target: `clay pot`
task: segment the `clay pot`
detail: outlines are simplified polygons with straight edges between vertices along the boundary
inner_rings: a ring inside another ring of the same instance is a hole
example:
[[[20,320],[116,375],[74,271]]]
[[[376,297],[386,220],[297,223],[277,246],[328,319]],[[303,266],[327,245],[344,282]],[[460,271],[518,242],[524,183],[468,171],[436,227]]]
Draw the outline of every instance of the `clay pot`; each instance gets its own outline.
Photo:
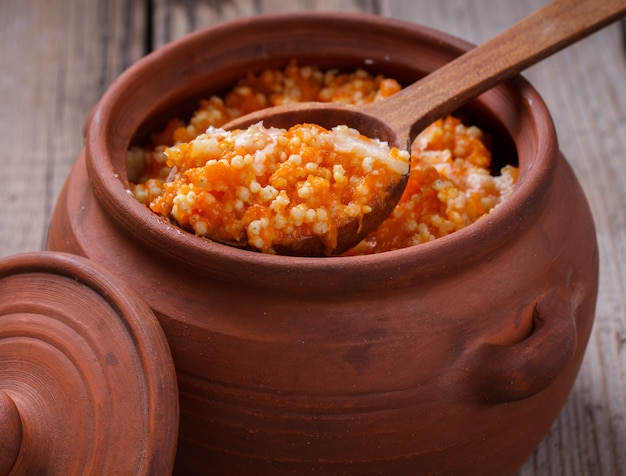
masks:
[[[519,77],[488,92],[458,112],[493,135],[496,167],[508,162],[520,164],[519,184],[509,200],[480,221],[447,237],[410,248],[377,255],[345,258],[298,258],[267,255],[231,248],[187,234],[145,209],[129,193],[125,170],[125,150],[174,116],[190,113],[200,97],[221,91],[249,71],[282,66],[289,60],[351,70],[361,66],[410,83],[469,48],[467,43],[430,29],[386,18],[332,13],[247,18],[189,35],[144,58],[122,75],[103,96],[88,125],[85,152],[79,157],[62,192],[50,228],[48,248],[85,256],[119,277],[148,303],[165,333],[176,367],[180,404],[180,427],[175,474],[469,474],[496,475],[513,474],[542,439],[562,406],[574,382],[592,326],[598,281],[598,255],[592,218],[579,184],[559,151],[551,117],[537,91]]]

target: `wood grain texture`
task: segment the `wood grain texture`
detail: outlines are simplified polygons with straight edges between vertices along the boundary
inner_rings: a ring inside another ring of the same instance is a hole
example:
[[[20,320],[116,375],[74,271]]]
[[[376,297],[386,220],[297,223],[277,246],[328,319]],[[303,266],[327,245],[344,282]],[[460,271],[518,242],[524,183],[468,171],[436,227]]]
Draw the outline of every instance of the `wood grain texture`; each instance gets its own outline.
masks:
[[[0,257],[42,247],[53,203],[82,144],[82,123],[95,102],[115,76],[143,54],[146,45],[159,46],[190,31],[232,19],[267,12],[326,9],[369,12],[429,25],[476,43],[484,41],[548,2],[541,0],[377,0],[301,0],[290,2],[275,0],[153,0],[151,7],[138,0],[59,1],[7,0],[0,2],[0,159],[2,166],[0,197]],[[626,55],[620,24],[614,24],[523,73],[543,95],[553,115],[562,150],[572,165],[588,197],[596,222],[601,262],[600,289],[595,326],[578,380],[563,410],[547,436],[520,471],[520,476],[568,475],[626,475],[626,265]]]
[[[381,13],[381,0],[298,0],[294,1],[272,0],[154,0],[154,46],[158,47],[191,31],[210,26],[220,22],[267,13],[281,13],[306,10],[313,11],[328,10],[362,12],[377,14]]]
[[[144,53],[145,13],[142,3],[134,0],[92,1],[73,0],[49,2],[42,0],[3,0],[0,5],[0,141],[3,145],[0,149],[3,185],[0,189],[0,200],[4,205],[0,210],[0,255],[6,255],[43,248],[47,226],[57,196],[70,168],[82,146],[82,126],[89,112],[108,85],[126,68]]]

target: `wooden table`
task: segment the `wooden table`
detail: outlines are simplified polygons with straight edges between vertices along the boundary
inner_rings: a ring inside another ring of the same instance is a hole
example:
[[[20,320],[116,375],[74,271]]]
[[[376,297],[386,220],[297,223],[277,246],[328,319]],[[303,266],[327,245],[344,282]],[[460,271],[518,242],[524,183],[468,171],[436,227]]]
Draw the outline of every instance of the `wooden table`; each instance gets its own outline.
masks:
[[[239,17],[279,11],[325,9],[368,12],[426,24],[478,43],[485,40],[542,5],[546,0],[326,0],[178,0],[1,0],[0,5],[0,160],[2,165],[0,197],[0,257],[43,248],[48,224],[58,193],[82,145],[82,123],[104,90],[122,71],[148,51],[190,31]],[[521,470],[519,475],[626,475],[626,52],[619,22],[528,70],[525,75],[544,97],[553,114],[562,150],[573,166],[588,197],[596,221],[601,259],[600,291],[595,325],[579,377],[567,402],[547,436]]]

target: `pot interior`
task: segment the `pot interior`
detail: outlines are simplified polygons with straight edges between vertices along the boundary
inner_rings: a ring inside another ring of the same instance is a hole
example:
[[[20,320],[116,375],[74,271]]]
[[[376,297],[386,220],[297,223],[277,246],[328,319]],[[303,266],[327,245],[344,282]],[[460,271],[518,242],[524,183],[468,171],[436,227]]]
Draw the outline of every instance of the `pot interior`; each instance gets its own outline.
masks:
[[[435,250],[443,246],[461,246],[467,250],[467,259],[471,261],[485,254],[458,240],[483,240],[480,249],[489,250],[489,240],[502,244],[506,237],[492,235],[515,213],[518,224],[540,207],[535,191],[549,185],[556,155],[556,139],[548,111],[536,91],[520,76],[496,87],[460,108],[457,113],[466,123],[480,126],[486,133],[493,156],[492,169],[494,173],[506,164],[520,166],[519,181],[512,196],[488,217],[448,236],[407,249],[361,257],[339,258],[297,258],[273,256],[230,248],[181,232],[164,220],[157,227],[154,215],[129,194],[125,166],[126,151],[130,145],[142,143],[174,117],[187,118],[197,107],[201,98],[221,94],[246,74],[269,68],[281,68],[294,59],[301,65],[316,65],[323,69],[333,68],[348,72],[360,68],[396,79],[402,84],[410,84],[472,47],[467,42],[427,28],[387,18],[335,13],[264,16],[227,23],[189,35],[164,47],[141,60],[120,77],[103,97],[88,128],[86,153],[88,169],[94,191],[107,211],[135,238],[173,259],[193,267],[198,259],[188,257],[196,253],[204,254],[216,266],[229,266],[234,262],[246,261],[262,267],[319,268],[326,274],[329,267],[360,266],[382,260],[396,266],[386,255],[397,254],[427,263],[435,259],[434,253],[443,258],[447,252]]]

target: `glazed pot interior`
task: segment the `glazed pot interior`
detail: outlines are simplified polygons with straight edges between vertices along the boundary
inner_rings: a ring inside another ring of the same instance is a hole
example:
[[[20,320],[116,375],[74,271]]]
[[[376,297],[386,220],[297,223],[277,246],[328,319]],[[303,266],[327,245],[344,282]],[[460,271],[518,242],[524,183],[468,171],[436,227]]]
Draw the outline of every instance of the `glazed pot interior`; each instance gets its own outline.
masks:
[[[301,65],[314,64],[323,69],[334,68],[350,71],[360,68],[394,78],[405,84],[411,83],[467,50],[471,45],[447,35],[424,27],[386,18],[342,13],[309,13],[264,16],[227,23],[189,35],[156,51],[129,68],[108,90],[95,110],[87,130],[86,155],[88,171],[94,192],[107,213],[123,232],[163,257],[219,279],[253,285],[261,272],[271,276],[262,286],[283,286],[287,289],[306,281],[308,286],[332,287],[350,278],[355,286],[364,279],[364,270],[375,266],[379,273],[402,273],[410,280],[469,265],[517,236],[526,221],[535,219],[550,185],[558,152],[553,124],[545,105],[535,90],[521,76],[496,87],[462,108],[458,115],[469,123],[483,128],[492,139],[495,172],[507,163],[520,166],[517,188],[507,201],[477,222],[448,236],[410,248],[368,256],[325,258],[299,258],[269,255],[227,247],[182,231],[142,206],[128,191],[125,164],[126,151],[130,145],[140,143],[174,117],[189,117],[202,98],[221,93],[248,73],[270,68],[282,68],[293,58]],[[456,249],[452,263],[449,252]]]

